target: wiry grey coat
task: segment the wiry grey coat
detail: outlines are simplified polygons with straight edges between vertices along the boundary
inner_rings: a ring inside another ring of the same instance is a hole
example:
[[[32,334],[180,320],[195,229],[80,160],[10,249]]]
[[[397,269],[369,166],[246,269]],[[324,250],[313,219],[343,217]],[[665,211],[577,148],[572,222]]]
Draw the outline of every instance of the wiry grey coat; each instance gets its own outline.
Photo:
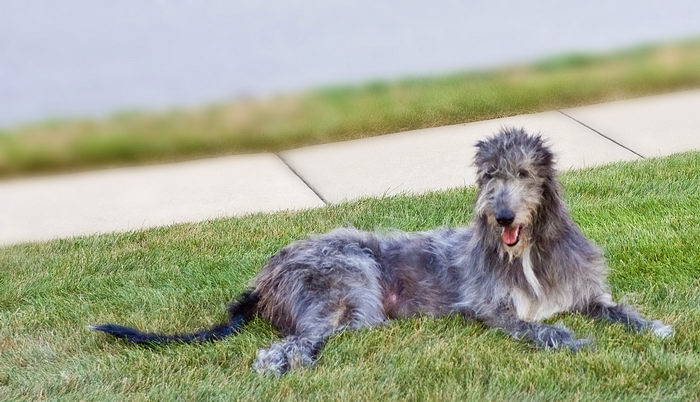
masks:
[[[503,129],[499,134],[477,144],[476,158],[478,192],[473,225],[460,228],[444,228],[418,233],[393,232],[381,234],[345,228],[292,243],[272,257],[255,280],[251,290],[229,308],[229,321],[214,328],[190,334],[169,335],[147,334],[131,328],[110,324],[92,327],[133,342],[198,341],[218,339],[235,332],[245,320],[256,314],[270,320],[285,338],[258,353],[253,368],[259,372],[281,374],[292,368],[313,364],[317,353],[327,337],[340,330],[377,326],[391,319],[423,314],[434,316],[458,313],[545,348],[565,347],[575,351],[590,340],[576,338],[568,329],[538,322],[559,312],[574,311],[624,324],[632,330],[651,330],[661,338],[672,335],[671,328],[657,321],[646,321],[630,307],[614,302],[606,283],[606,266],[600,250],[583,236],[564,206],[553,165],[553,155],[540,136],[532,136],[519,129]]]

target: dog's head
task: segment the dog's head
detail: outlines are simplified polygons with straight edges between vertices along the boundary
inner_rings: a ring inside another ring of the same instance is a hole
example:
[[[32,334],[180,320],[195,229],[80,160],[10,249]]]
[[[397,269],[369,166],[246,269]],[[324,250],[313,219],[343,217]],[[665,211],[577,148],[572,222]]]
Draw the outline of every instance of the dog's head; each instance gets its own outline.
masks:
[[[499,133],[476,144],[475,165],[477,169],[478,194],[475,213],[477,217],[482,218],[499,235],[502,245],[510,255],[524,248],[532,229],[532,223],[543,200],[544,188],[554,180],[553,155],[540,136],[527,134],[523,129],[503,128]]]

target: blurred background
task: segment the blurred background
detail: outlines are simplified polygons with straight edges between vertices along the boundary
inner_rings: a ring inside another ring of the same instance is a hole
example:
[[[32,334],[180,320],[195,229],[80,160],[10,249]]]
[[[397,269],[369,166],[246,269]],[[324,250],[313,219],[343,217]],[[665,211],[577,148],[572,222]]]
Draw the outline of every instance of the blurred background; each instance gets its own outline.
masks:
[[[321,1],[69,0],[59,1],[24,0],[0,2],[0,177],[195,158],[211,155],[267,151],[426,127],[465,122],[700,86],[700,3],[696,0],[662,1],[432,1]]]

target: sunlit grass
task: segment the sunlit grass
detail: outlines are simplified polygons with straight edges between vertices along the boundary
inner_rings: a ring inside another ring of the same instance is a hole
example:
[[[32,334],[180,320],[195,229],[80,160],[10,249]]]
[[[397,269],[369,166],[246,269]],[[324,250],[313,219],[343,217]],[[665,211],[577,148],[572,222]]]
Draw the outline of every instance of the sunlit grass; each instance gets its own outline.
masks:
[[[593,336],[596,347],[576,354],[536,350],[494,330],[453,317],[437,319],[421,318],[399,321],[373,330],[344,333],[329,340],[315,369],[293,372],[280,379],[260,377],[249,370],[256,351],[278,338],[269,324],[257,318],[240,334],[218,343],[150,348],[137,347],[85,330],[87,324],[113,321],[149,329],[180,331],[210,325],[224,317],[223,304],[244,289],[266,259],[288,242],[341,225],[353,225],[361,229],[390,228],[421,230],[443,225],[468,224],[474,199],[473,187],[429,194],[364,200],[315,210],[212,221],[129,233],[76,238],[0,249],[0,399],[169,400],[217,400],[250,399],[274,400],[495,399],[657,399],[698,400],[700,396],[700,253],[697,248],[700,224],[700,152],[565,173],[563,180],[571,213],[586,235],[603,247],[611,268],[610,281],[615,297],[623,298],[647,315],[674,325],[676,336],[666,341],[628,333],[618,325],[605,325],[577,315],[555,317],[581,336]]]
[[[303,145],[371,136],[392,132],[495,118],[700,86],[700,40],[677,44],[638,48],[605,55],[569,55],[546,60],[530,65],[483,72],[461,73],[432,77],[413,78],[392,82],[375,82],[364,85],[327,88],[262,100],[243,101],[161,113],[123,113],[108,119],[41,123],[0,133],[0,176],[126,164],[134,164],[200,157],[208,155],[281,150]]]

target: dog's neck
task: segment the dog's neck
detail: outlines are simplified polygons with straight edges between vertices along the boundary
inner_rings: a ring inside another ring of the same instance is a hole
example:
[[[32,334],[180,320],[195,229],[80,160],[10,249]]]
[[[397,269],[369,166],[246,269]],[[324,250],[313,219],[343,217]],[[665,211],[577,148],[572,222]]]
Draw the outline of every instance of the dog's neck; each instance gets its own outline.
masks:
[[[529,231],[522,233],[520,240],[516,246],[510,247],[504,245],[500,237],[493,227],[487,223],[487,217],[475,221],[476,237],[484,240],[480,248],[500,259],[501,263],[489,264],[490,268],[500,271],[496,274],[503,278],[512,286],[517,287],[522,293],[527,295],[534,300],[539,299],[544,292],[545,283],[537,275],[541,275],[539,263],[539,252],[533,242],[533,237]]]
[[[542,197],[542,201],[538,207],[532,220],[532,224],[528,234],[531,245],[537,248],[538,244],[544,244],[561,237],[565,229],[570,226],[571,219],[565,206],[561,198],[561,190],[558,184],[555,180],[551,179],[546,181],[543,190]]]

